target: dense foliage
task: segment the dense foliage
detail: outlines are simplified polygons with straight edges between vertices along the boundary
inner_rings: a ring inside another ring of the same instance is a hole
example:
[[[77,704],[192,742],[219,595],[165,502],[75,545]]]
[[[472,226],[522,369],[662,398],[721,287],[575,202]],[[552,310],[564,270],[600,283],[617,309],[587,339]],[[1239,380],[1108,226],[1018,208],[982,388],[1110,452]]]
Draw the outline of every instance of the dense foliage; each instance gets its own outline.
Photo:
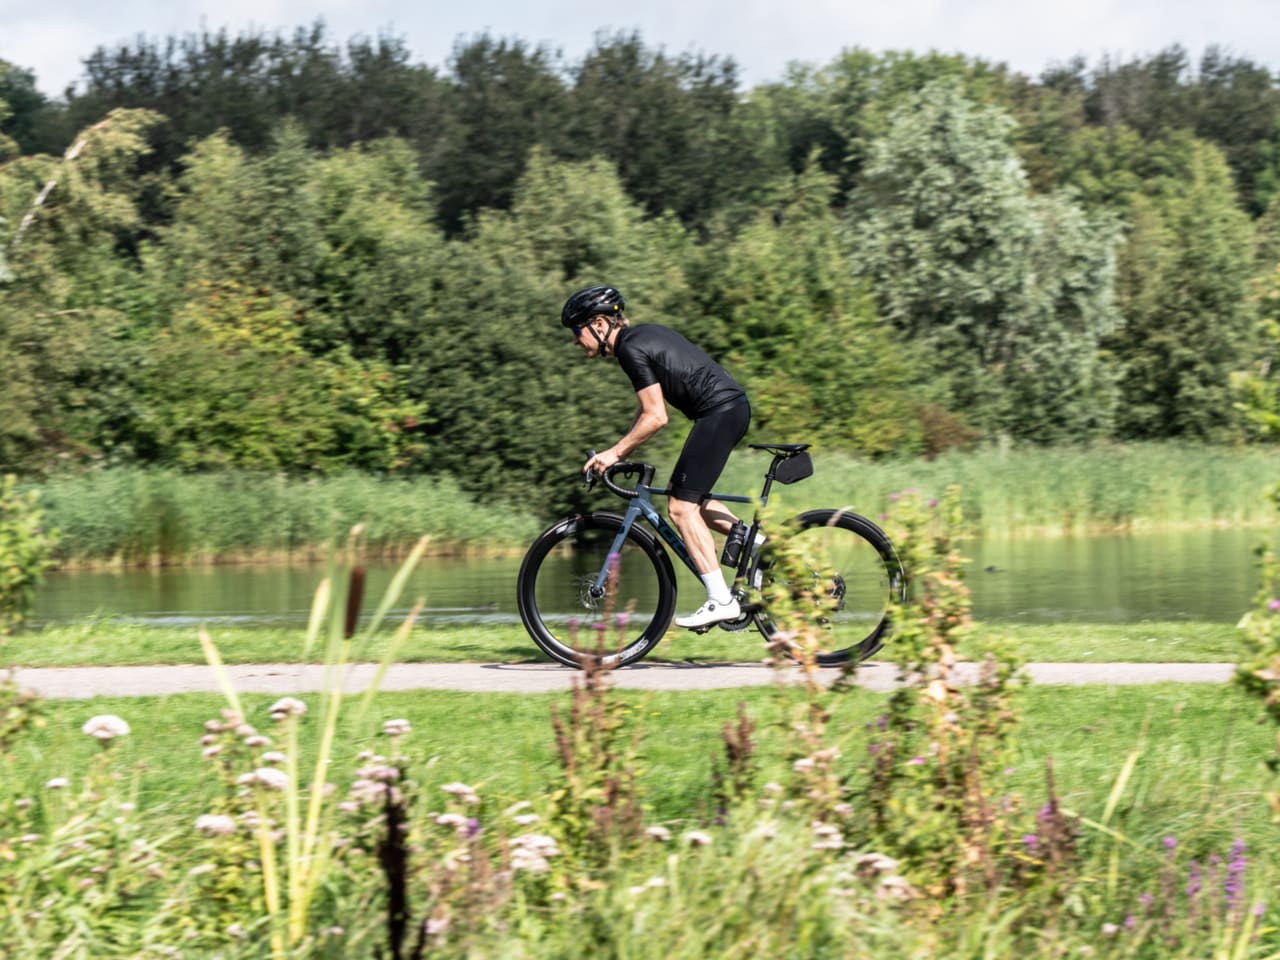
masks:
[[[1280,86],[1271,69],[1211,48],[1196,65],[1177,47],[1140,59],[1052,65],[1036,80],[969,57],[848,50],[826,66],[796,65],[783,81],[743,90],[732,60],[654,51],[635,34],[602,35],[578,64],[520,41],[483,36],[459,43],[444,70],[413,63],[402,41],[388,35],[335,44],[319,24],[288,35],[207,33],[94,50],[80,84],[55,101],[40,95],[30,70],[0,64],[0,468],[30,476],[97,464],[315,472],[452,473],[474,494],[563,491],[585,448],[612,441],[630,420],[634,402],[617,367],[582,364],[554,319],[565,294],[584,284],[609,281],[625,291],[633,320],[667,322],[706,346],[751,389],[757,439],[802,439],[869,456],[927,453],[984,442],[1044,444],[1175,438],[1228,444],[1277,436],[1277,270],[1280,266]]]

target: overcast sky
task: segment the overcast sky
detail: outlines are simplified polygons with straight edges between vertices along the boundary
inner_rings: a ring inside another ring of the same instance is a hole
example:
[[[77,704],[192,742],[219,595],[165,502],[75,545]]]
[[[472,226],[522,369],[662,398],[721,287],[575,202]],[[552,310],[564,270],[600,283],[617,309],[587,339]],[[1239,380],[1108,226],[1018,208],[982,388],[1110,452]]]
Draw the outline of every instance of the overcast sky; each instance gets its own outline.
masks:
[[[483,33],[552,45],[573,63],[589,49],[598,30],[638,30],[646,44],[675,54],[696,51],[734,58],[747,85],[780,79],[789,61],[825,64],[846,48],[957,52],[1002,62],[1033,77],[1049,64],[1082,54],[1093,64],[1104,54],[1138,57],[1179,42],[1196,57],[1212,42],[1280,72],[1279,0],[809,0],[656,0],[625,3],[609,0],[207,0],[0,0],[0,58],[34,71],[40,90],[54,97],[81,77],[81,61],[99,46],[126,43],[141,35],[154,39],[208,29],[287,31],[323,18],[333,43],[361,34],[390,33],[404,39],[415,61],[444,69],[456,40]]]

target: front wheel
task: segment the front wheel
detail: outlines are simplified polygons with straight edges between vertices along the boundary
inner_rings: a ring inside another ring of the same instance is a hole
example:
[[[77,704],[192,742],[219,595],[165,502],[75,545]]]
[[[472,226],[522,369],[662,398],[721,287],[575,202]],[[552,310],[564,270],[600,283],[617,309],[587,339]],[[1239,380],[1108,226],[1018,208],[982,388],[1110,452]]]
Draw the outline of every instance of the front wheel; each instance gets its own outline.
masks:
[[[767,604],[771,593],[784,597],[809,609],[817,608],[816,624],[822,638],[816,660],[820,666],[838,666],[852,659],[863,660],[879,650],[890,627],[889,604],[905,599],[905,574],[888,536],[872,521],[847,511],[826,509],[807,512],[789,521],[786,541],[792,553],[792,563],[783,563],[765,544],[749,579],[764,595],[767,603],[755,616],[756,626],[768,641],[782,629],[770,616]]]
[[[520,616],[533,641],[552,658],[569,666],[580,666],[584,658],[598,658],[605,666],[622,667],[645,656],[663,637],[674,615],[676,600],[675,574],[668,555],[647,532],[632,526],[616,556],[611,552],[624,518],[608,512],[561,519],[538,536],[524,558],[517,578],[517,600]]]

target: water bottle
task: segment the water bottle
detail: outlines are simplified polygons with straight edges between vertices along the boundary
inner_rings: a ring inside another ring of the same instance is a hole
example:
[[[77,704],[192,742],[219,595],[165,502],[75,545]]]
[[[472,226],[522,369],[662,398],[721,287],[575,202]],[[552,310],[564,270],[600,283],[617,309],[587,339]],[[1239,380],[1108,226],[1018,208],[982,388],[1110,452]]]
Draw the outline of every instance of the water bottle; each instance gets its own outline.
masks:
[[[727,566],[737,566],[746,538],[748,527],[744,522],[739,521],[728,535],[722,552],[721,563]]]

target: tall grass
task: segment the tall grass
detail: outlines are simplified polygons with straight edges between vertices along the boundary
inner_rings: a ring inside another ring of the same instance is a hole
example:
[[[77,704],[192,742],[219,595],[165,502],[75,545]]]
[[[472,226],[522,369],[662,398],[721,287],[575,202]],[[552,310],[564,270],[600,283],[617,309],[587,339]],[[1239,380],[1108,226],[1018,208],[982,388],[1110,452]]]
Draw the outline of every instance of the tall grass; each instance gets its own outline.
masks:
[[[200,475],[136,468],[117,468],[49,479],[41,487],[47,524],[61,531],[60,563],[180,563],[318,558],[335,533],[364,522],[368,550],[375,555],[404,555],[423,534],[431,535],[435,553],[522,548],[550,516],[474,499],[450,477],[390,479],[354,474],[308,480],[234,472]],[[953,453],[935,460],[867,461],[834,451],[815,451],[816,475],[792,487],[775,486],[775,498],[792,509],[846,505],[875,519],[898,492],[913,488],[929,499],[954,484],[963,488],[962,507],[976,534],[989,537],[1213,526],[1275,524],[1276,515],[1265,495],[1280,476],[1280,449],[1139,444],[1081,449],[1022,449]],[[745,450],[734,455],[718,491],[756,495],[769,461],[767,455]],[[617,509],[619,502],[602,493],[590,502],[592,509]],[[670,458],[657,457],[660,484],[665,481]]]
[[[990,537],[1275,524],[1278,516],[1266,495],[1280,477],[1280,450],[1269,448],[1230,448],[1175,444],[1138,444],[1080,449],[1073,448],[989,450],[945,455],[932,461],[865,461],[834,452],[815,451],[815,476],[793,487],[775,487],[775,495],[797,509],[820,506],[847,505],[874,519],[899,491],[914,489],[927,498],[939,498],[949,485],[961,486],[963,511],[975,534]],[[764,454],[736,454],[717,489],[727,492],[757,493],[769,459]]]
[[[358,522],[364,525],[366,550],[372,555],[404,555],[423,535],[432,536],[435,553],[504,547],[532,538],[535,522],[507,508],[478,502],[448,477],[398,480],[353,474],[305,481],[235,472],[201,475],[135,468],[117,468],[51,479],[41,486],[46,523],[62,532],[57,559],[62,563],[121,563],[125,564],[307,559],[322,555],[333,537]]]

